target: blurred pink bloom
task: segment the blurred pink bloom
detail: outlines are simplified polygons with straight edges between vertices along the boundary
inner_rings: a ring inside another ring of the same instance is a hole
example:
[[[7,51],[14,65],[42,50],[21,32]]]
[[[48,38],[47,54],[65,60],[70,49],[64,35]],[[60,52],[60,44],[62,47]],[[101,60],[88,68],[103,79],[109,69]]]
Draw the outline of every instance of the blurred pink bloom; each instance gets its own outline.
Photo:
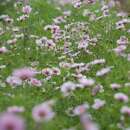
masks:
[[[12,86],[13,87],[19,86],[22,85],[22,80],[20,78],[12,76],[8,76],[10,77],[7,77],[6,82]]]
[[[42,74],[46,76],[52,76],[52,73],[53,75],[52,69],[48,68],[46,68],[42,70]]]
[[[0,50],[0,54],[8,52],[8,49],[5,47],[1,47]]]
[[[125,114],[130,116],[130,107],[126,106],[123,106],[120,111],[121,111],[122,114]]]
[[[116,83],[113,83],[110,85],[112,89],[117,89],[121,88],[121,85]]]
[[[15,77],[16,77],[22,80],[25,80],[33,78],[38,72],[35,70],[31,68],[25,67],[26,68],[17,69],[14,71],[12,75]]]
[[[43,103],[34,107],[32,111],[32,115],[34,120],[37,122],[42,122],[51,120],[54,116],[55,114],[52,109],[50,104],[48,102],[44,102],[46,103]]]
[[[91,120],[88,114],[83,114],[80,116],[80,120],[83,126],[84,130],[99,130],[99,126],[94,122]]]
[[[93,103],[92,108],[96,110],[102,108],[106,103],[104,100],[96,99],[94,101],[94,105]]]
[[[62,92],[64,96],[68,96],[70,93],[71,92],[75,90],[77,86],[75,86],[77,85],[70,81],[67,82],[63,83],[63,85],[61,85],[61,92]]]
[[[32,10],[32,9],[29,5],[25,5],[27,6],[24,6],[22,10],[24,14],[30,14]]]
[[[80,105],[76,107],[75,108],[73,111],[74,114],[76,115],[80,115],[85,113],[88,108],[89,110],[89,106],[86,102],[85,104]]]
[[[59,68],[52,68],[52,74],[55,75],[60,75],[61,73]]]
[[[39,87],[43,85],[42,84],[41,81],[35,78],[31,78],[30,83],[31,85]]]
[[[97,71],[96,76],[103,76],[110,72],[112,68],[113,67],[107,67],[105,68],[100,69],[102,70]]]
[[[19,16],[17,19],[17,21],[21,21],[20,22],[24,21],[28,18],[30,17],[26,14],[25,15]],[[19,37],[21,36],[20,34]],[[17,35],[17,37],[18,37],[18,36]]]
[[[118,55],[122,55],[120,54],[124,53],[124,51],[128,48],[124,45],[121,45],[112,50]]]
[[[128,102],[128,96],[123,93],[116,93],[114,96],[115,99],[120,101],[127,102]]]
[[[79,83],[83,85],[84,86],[93,86],[95,82],[96,81],[90,78],[83,78],[85,77],[79,79]]]
[[[128,43],[128,38],[125,36],[121,36],[119,40],[117,40],[117,44],[120,45],[127,45]]]
[[[0,117],[0,130],[24,130],[25,129],[25,125],[23,119],[18,116],[14,115],[16,114],[7,113],[3,113],[5,114],[1,114]]]
[[[92,90],[92,96],[96,96],[96,94],[103,92],[104,92],[103,86],[99,84],[95,86]]]

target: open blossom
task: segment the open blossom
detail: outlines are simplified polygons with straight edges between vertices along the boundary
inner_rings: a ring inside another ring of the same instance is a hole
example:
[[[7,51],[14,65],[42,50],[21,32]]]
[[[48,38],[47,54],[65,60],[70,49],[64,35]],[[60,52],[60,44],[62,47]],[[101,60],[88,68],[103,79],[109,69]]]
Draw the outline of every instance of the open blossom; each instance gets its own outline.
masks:
[[[6,113],[4,113],[0,115],[0,130],[25,130],[25,125],[23,119],[18,116],[14,115],[16,114]]]
[[[96,123],[91,120],[88,114],[82,114],[80,117],[81,124],[83,125],[84,130],[99,130],[99,127]]]
[[[125,36],[121,36],[119,40],[117,40],[117,44],[120,45],[127,45],[128,43],[128,38]]]
[[[91,94],[92,92],[92,96],[94,96],[98,93],[104,92],[103,86],[99,84],[97,85],[93,88]]]
[[[17,18],[18,19],[16,20],[21,22],[26,20],[30,17],[26,14],[22,15]]]
[[[100,69],[102,70],[97,71],[96,76],[103,76],[110,72],[112,68],[113,67],[107,67],[105,68]]]
[[[65,11],[64,10],[63,14],[65,18],[71,16],[71,11],[69,10]]]
[[[76,0],[78,1],[73,2],[73,6],[76,8],[77,8],[81,7],[82,3],[80,0]]]
[[[60,69],[58,68],[54,68],[56,67],[52,68],[52,74],[55,75],[60,75],[61,73]]]
[[[92,65],[103,64],[107,61],[104,59],[96,59],[92,61],[88,64]]]
[[[75,90],[76,88],[76,84],[70,81],[66,82],[61,85],[61,92],[62,92],[64,96],[68,96],[70,92]]]
[[[89,110],[89,105],[86,103],[83,104],[76,107],[75,108],[73,111],[74,114],[76,115],[80,115],[85,113],[88,108]]]
[[[111,88],[115,90],[116,89],[122,88],[121,87],[121,85],[116,83],[113,83],[109,86],[111,86]]]
[[[42,74],[46,76],[52,76],[53,74],[53,72],[51,68],[46,68],[42,70]]]
[[[114,96],[115,99],[120,101],[127,102],[128,102],[128,96],[123,93],[116,93]]]
[[[116,23],[116,29],[118,30],[126,28],[125,27],[124,22],[121,20]]]
[[[8,49],[5,47],[1,47],[0,50],[0,54],[2,54],[8,52]]]
[[[27,5],[23,7],[22,12],[25,14],[30,14],[32,10],[32,8],[28,5]]]
[[[84,77],[79,79],[79,83],[83,85],[84,86],[93,86],[95,82],[96,81],[90,78],[86,78]]]
[[[37,71],[33,69],[28,67],[24,67],[24,68],[14,70],[13,75],[12,73],[13,76],[18,78],[22,80],[25,80],[33,78],[37,73]]]
[[[124,51],[128,48],[124,45],[119,45],[121,46],[118,46],[112,50],[118,55],[122,55],[120,54],[124,53]]]
[[[48,39],[47,37],[43,37],[39,39],[36,39],[36,43],[39,47],[44,48],[42,47],[47,47],[49,49],[54,49],[56,45],[52,39]],[[50,29],[52,28],[48,25],[49,26],[45,26],[44,30],[45,28],[45,30]]]
[[[34,86],[41,87],[42,86],[42,82],[39,80],[35,78],[31,78],[30,80],[30,84]]]
[[[33,119],[37,122],[42,122],[51,120],[54,116],[55,114],[52,109],[52,106],[50,105],[53,105],[47,102],[46,102],[44,103],[43,103],[34,107],[32,111],[32,113]]]
[[[123,106],[120,111],[122,114],[129,115],[130,117],[130,107],[126,106]]]
[[[13,23],[13,19],[11,18],[7,15],[8,16],[6,16],[3,18],[4,22],[9,23],[7,24],[12,23]]]
[[[22,85],[22,80],[20,78],[13,76],[9,76],[8,78],[7,76],[6,82],[12,86],[14,87]]]
[[[93,103],[92,108],[96,110],[102,108],[105,104],[106,102],[103,100],[99,99],[95,99],[94,101],[94,105]]]
[[[57,17],[54,19],[53,20],[55,24],[59,24],[67,22],[66,21],[63,16],[58,16],[60,17]]]

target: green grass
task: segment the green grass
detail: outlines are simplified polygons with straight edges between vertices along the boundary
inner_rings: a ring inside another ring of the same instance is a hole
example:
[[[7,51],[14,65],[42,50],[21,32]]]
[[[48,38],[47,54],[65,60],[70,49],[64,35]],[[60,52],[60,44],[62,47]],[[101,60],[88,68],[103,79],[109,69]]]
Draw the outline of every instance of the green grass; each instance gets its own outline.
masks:
[[[91,109],[89,110],[93,117],[96,122],[100,124],[101,130],[118,130],[117,125],[120,119],[120,107],[125,103],[120,103],[113,98],[114,93],[119,92],[125,92],[130,97],[130,93],[128,88],[122,88],[118,91],[114,91],[110,88],[110,84],[114,82],[124,85],[124,83],[129,82],[128,76],[128,72],[130,69],[130,63],[126,59],[116,56],[113,52],[109,52],[108,50],[116,47],[116,40],[120,38],[121,35],[126,35],[130,40],[130,37],[128,33],[121,31],[115,30],[115,22],[119,19],[115,16],[115,12],[113,11],[111,16],[96,22],[92,22],[88,21],[88,18],[83,18],[82,13],[83,9],[87,7],[77,10],[69,6],[63,8],[63,10],[68,9],[72,10],[72,15],[67,20],[68,24],[72,22],[72,20],[76,22],[81,21],[88,22],[91,35],[94,36],[99,33],[102,36],[101,39],[96,46],[91,48],[93,55],[88,55],[83,52],[77,57],[73,60],[78,63],[82,62],[86,63],[93,60],[98,58],[102,58],[106,59],[106,64],[99,66],[94,66],[90,72],[84,75],[94,78],[96,82],[102,84],[104,87],[104,93],[98,93],[95,97],[91,96],[89,89],[82,89],[74,91],[74,96],[64,98],[59,90],[54,89],[63,83],[63,79],[67,74],[73,71],[66,69],[62,69],[60,76],[56,77],[44,84],[41,88],[31,87],[27,85],[18,87],[13,89],[6,84],[6,87],[0,87],[0,112],[5,111],[7,107],[15,105],[24,106],[26,110],[23,115],[26,120],[27,124],[27,129],[30,130],[34,129],[34,122],[32,118],[31,112],[33,107],[38,104],[50,99],[56,99],[56,104],[54,108],[56,115],[54,119],[48,123],[43,124],[43,130],[61,130],[64,128],[76,127],[77,130],[81,130],[82,128],[78,117],[69,117],[64,111],[70,107],[74,107],[88,101],[92,105],[95,98],[100,98],[106,100],[106,105],[100,110],[96,111]],[[38,50],[36,49],[35,40],[31,39],[27,39],[25,43],[22,39],[18,40],[17,44],[11,47],[6,45],[6,41],[12,37],[12,31],[8,31],[2,36],[0,36],[0,45],[5,45],[9,48],[10,52],[6,54],[0,54],[0,65],[6,65],[6,69],[0,69],[0,81],[4,82],[14,69],[19,68],[26,66],[30,66],[30,63],[38,60],[39,64],[36,69],[40,70],[48,66],[53,66],[58,67],[60,60],[57,58],[64,53],[60,52],[49,51],[45,49]],[[18,22],[14,22],[14,26],[24,27],[27,28],[27,35],[33,34],[40,36],[38,37],[46,36],[50,37],[50,33],[43,30],[44,26],[52,23],[53,18],[61,15],[62,11],[57,10],[53,4],[49,4],[45,1],[39,0],[32,0],[31,5],[33,9],[32,13],[29,19],[26,23],[19,24]],[[105,76],[100,78],[95,76],[96,71],[102,68],[104,66],[115,66],[109,74]],[[14,9],[11,11],[7,9],[6,12],[8,14],[16,20],[16,17],[20,15],[16,13]],[[98,5],[89,7],[93,11],[98,9],[101,7]],[[106,28],[110,25],[112,26],[107,33]],[[125,124],[128,127],[130,119],[128,119]],[[69,80],[74,80],[71,76],[66,79]],[[28,46],[32,50],[30,51],[27,50]],[[51,83],[51,81],[56,82],[56,85]],[[58,46],[62,45],[62,41]],[[0,26],[3,26],[1,21]],[[64,28],[64,25],[61,26]]]

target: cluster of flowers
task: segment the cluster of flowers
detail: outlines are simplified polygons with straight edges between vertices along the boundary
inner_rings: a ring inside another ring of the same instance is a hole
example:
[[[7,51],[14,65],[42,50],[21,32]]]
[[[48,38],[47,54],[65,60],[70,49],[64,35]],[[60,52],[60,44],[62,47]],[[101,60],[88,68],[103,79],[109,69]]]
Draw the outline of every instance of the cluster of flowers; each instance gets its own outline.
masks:
[[[16,106],[11,106],[13,107],[8,107],[6,111],[0,114],[0,130],[25,130],[26,128],[25,121],[19,114],[24,112],[26,110],[22,107]],[[52,100],[44,102],[43,103],[36,106],[32,109],[32,116],[36,124],[36,128],[37,126],[37,122],[38,124],[39,125],[44,122],[47,122],[53,119],[55,115],[55,113],[52,108],[55,102]]]
[[[69,97],[75,90],[88,88],[93,98],[93,102],[92,105],[86,103],[77,106],[73,109],[68,109],[73,111],[71,113],[67,111],[68,116],[79,116],[81,123],[83,126],[84,130],[99,130],[99,126],[93,121],[92,116],[89,112],[90,107],[93,111],[97,111],[104,108],[107,103],[107,100],[98,98],[96,97],[98,93],[103,93],[106,89],[97,79],[103,77],[113,70],[114,66],[112,65],[106,66],[106,59],[97,59],[87,62],[77,61],[77,55],[86,52],[85,55],[88,56],[88,54],[94,55],[90,48],[96,48],[99,44],[101,36],[100,34],[94,35],[89,26],[90,22],[94,22],[100,20],[109,15],[109,9],[110,5],[103,4],[101,9],[96,11],[99,12],[101,10],[102,16],[98,17],[94,11],[90,11],[86,9],[82,12],[83,16],[88,17],[90,21],[81,22],[76,22],[74,21],[68,24],[67,21],[69,16],[71,16],[71,11],[63,11],[62,15],[54,18],[52,24],[44,26],[44,31],[51,31],[51,39],[45,36],[41,37],[34,35],[29,35],[30,40],[35,39],[35,44],[41,48],[50,49],[53,53],[53,51],[57,52],[58,43],[61,41],[63,42],[63,47],[60,43],[61,50],[64,52],[57,58],[62,61],[58,61],[60,67],[48,67],[41,70],[40,72],[35,69],[30,67],[26,67],[14,70],[11,75],[7,77],[6,81],[11,87],[21,86],[25,83],[30,85],[39,87],[43,86],[43,81],[51,79],[54,76],[60,76],[62,69],[67,70],[68,75],[63,76],[63,81],[60,86],[60,91],[64,98]],[[6,112],[2,113],[0,116],[0,130],[25,130],[25,121],[17,114],[25,111],[24,107],[13,106],[8,108]],[[32,109],[32,116],[34,120],[37,124],[44,122],[49,121],[54,118],[55,114],[53,110],[54,101],[52,99],[51,101],[47,101],[37,105]],[[128,95],[123,92],[118,92],[119,89],[122,88],[122,85],[117,83],[111,83],[110,86],[112,91],[117,90],[112,96],[112,98],[126,104],[121,107],[120,111],[123,116],[125,115],[130,116],[130,108],[126,105],[129,101]],[[130,59],[129,55],[125,53],[129,43],[127,36],[121,36],[119,40],[117,40],[117,48],[112,49],[117,55],[129,58]],[[16,44],[17,40],[24,37],[24,33],[16,34],[21,31],[19,27],[14,27],[11,29],[13,38],[6,41],[6,45],[12,45]],[[78,8],[85,4],[92,4],[96,2],[96,0],[78,0],[74,1],[68,0],[62,0],[62,5],[69,3],[73,3],[74,7]],[[123,17],[127,16],[123,13],[118,14],[122,19],[116,23],[116,29],[125,31],[125,25],[130,23],[129,19]],[[22,15],[16,19],[19,21],[23,21],[27,19],[32,11],[31,6],[27,5],[22,8]],[[4,15],[0,17],[6,24],[10,23],[12,24],[14,20],[7,15]],[[92,72],[96,65],[99,67],[104,66],[98,70],[96,70],[90,78],[86,73]],[[3,45],[0,49],[0,54],[8,53],[6,52],[10,51]],[[1,27],[0,30],[0,35],[3,35],[5,33]],[[37,79],[39,74],[43,76],[43,79]],[[125,84],[126,87],[130,86],[130,82]],[[65,25],[62,30],[60,24]],[[4,66],[0,66],[0,69],[4,68]],[[33,62],[32,65],[38,64]],[[8,32],[9,28],[8,26],[7,30]],[[53,81],[48,81],[51,83]],[[69,76],[69,80],[67,79]]]
[[[13,87],[19,86],[23,84],[24,83],[29,83],[31,85],[39,87],[42,86],[42,80],[37,80],[39,79],[35,78],[37,74],[41,74],[49,78],[51,78],[53,76],[60,75],[61,71],[60,73],[60,69],[55,67],[51,68],[46,68],[44,69],[40,72],[39,72],[36,70],[32,68],[26,67],[23,68],[15,70],[14,71],[11,76],[7,77],[6,82],[12,86]]]
[[[26,67],[24,68],[23,68],[15,70],[14,71],[11,76],[7,77],[6,82],[12,86],[13,87],[19,86],[23,84],[23,82],[27,82],[31,84],[32,85],[37,86],[41,86],[42,84],[42,82],[34,77],[40,72],[38,72],[34,69],[32,68]]]
[[[17,21],[25,21],[28,17],[29,19],[29,15],[32,11],[32,8],[28,5],[24,6],[22,9],[23,15],[19,16],[17,19]]]
[[[124,56],[125,55],[125,51],[127,48],[129,42],[127,37],[125,36],[121,36],[119,40],[117,40],[117,46],[118,44],[117,48],[113,49],[113,50],[116,54],[120,56]]]
[[[42,47],[40,48],[46,47],[50,49],[54,49],[56,45],[52,39],[48,39],[47,37],[43,37],[41,38],[36,40],[36,44],[40,47]]]

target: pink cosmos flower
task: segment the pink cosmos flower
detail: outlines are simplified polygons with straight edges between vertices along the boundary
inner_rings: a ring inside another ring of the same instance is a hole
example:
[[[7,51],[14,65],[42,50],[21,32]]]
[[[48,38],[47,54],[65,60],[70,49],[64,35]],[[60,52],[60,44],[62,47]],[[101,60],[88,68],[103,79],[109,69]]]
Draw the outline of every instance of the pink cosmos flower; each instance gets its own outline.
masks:
[[[64,11],[63,14],[65,17],[71,16],[71,11],[69,9],[68,11]]]
[[[32,10],[32,8],[28,5],[27,5],[23,7],[22,12],[25,14],[30,14]]]
[[[125,114],[130,116],[130,107],[126,106],[123,106],[120,111],[122,114]]]
[[[31,78],[30,83],[30,84],[34,86],[41,87],[42,85],[41,81],[35,78]]]
[[[113,83],[110,85],[112,89],[117,89],[121,88],[121,85],[116,83]]]
[[[30,17],[26,14],[23,15],[18,17],[17,20],[18,21],[22,22],[23,21],[24,21],[28,18]],[[19,38],[21,36],[20,34]]]
[[[43,103],[34,107],[32,111],[32,115],[34,120],[37,122],[42,122],[51,120],[53,118],[55,114],[52,109],[49,103],[48,102],[44,102],[46,103]]]
[[[96,110],[102,108],[105,104],[106,102],[104,100],[96,99],[94,101],[94,105],[93,103],[92,108]]]
[[[46,68],[42,70],[42,74],[46,76],[52,76],[53,73],[52,69],[48,68]]]
[[[121,20],[116,23],[116,28],[117,30],[124,29],[125,29],[125,26],[123,21]]]
[[[96,81],[90,78],[86,78],[84,77],[79,79],[79,83],[83,85],[84,86],[93,86],[95,82]]]
[[[75,108],[73,111],[74,114],[77,115],[81,115],[85,113],[88,108],[89,110],[89,106],[86,102],[85,104],[80,105],[76,107]]]
[[[75,90],[77,86],[75,86],[77,85],[70,81],[67,82],[63,83],[63,85],[61,85],[61,92],[62,92],[64,96],[68,96],[70,93],[71,92]]]
[[[8,49],[5,47],[1,47],[0,50],[0,54],[8,52]]]
[[[4,113],[0,115],[0,130],[25,130],[25,125],[23,119],[18,116],[14,115],[16,114],[6,113]]]
[[[120,45],[127,45],[128,43],[128,38],[125,36],[121,36],[119,40],[117,40],[117,44]]]
[[[76,0],[78,1],[74,1],[73,4],[74,7],[77,8],[81,7],[82,3],[80,0]]]
[[[95,86],[92,90],[92,96],[96,96],[97,92],[98,93],[104,92],[103,86],[99,84]]]
[[[53,20],[55,24],[59,24],[67,22],[66,21],[63,16],[58,16],[60,17],[57,17],[54,19]]]
[[[59,68],[52,68],[52,74],[55,75],[60,75],[61,73]]]
[[[12,75],[15,77],[16,77],[22,80],[27,80],[33,78],[38,72],[35,70],[31,68],[25,67],[26,68],[17,69],[14,71]]]
[[[102,64],[103,64],[107,61],[104,59],[96,59],[94,60],[87,64],[93,65]]]
[[[114,96],[115,99],[120,101],[127,102],[128,102],[128,96],[123,93],[116,93]]]
[[[6,82],[13,87],[19,86],[22,85],[22,80],[20,78],[13,76],[9,76],[8,78],[7,76]]]
[[[92,121],[88,114],[84,114],[80,116],[80,120],[83,126],[84,130],[99,130],[99,126],[94,122]]]
[[[3,19],[5,22],[9,24],[9,23],[13,23],[13,19],[8,16]]]
[[[116,16],[121,17],[126,17],[127,15],[127,13],[122,11],[116,14],[118,15]]]
[[[110,67],[102,68],[101,70],[97,71],[96,76],[103,76],[110,72],[113,67],[112,66]]]
[[[128,48],[124,45],[119,45],[121,46],[118,46],[114,49],[112,50],[118,55],[120,55],[124,53],[124,51]]]

